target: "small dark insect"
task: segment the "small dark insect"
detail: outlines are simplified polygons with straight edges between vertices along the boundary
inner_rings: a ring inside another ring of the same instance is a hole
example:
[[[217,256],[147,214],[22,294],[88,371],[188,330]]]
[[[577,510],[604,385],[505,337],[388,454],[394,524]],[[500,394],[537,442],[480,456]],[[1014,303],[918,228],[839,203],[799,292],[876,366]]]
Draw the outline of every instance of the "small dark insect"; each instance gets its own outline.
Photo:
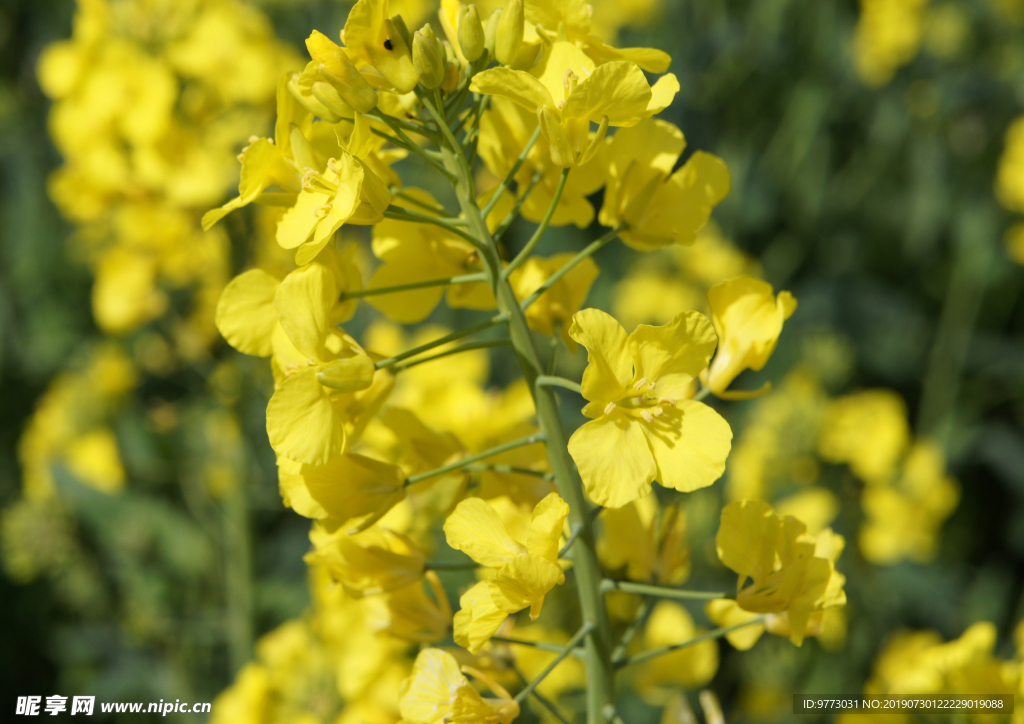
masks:
[[[393,46],[390,40],[391,39],[386,39],[384,43],[384,47],[388,50],[392,50]]]

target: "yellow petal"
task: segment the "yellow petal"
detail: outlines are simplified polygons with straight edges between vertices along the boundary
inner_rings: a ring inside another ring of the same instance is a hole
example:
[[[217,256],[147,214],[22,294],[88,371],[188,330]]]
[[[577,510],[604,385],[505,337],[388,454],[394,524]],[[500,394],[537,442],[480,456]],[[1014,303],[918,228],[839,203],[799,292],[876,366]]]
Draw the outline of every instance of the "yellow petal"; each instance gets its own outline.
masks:
[[[671,56],[663,51],[652,48],[615,48],[604,43],[594,36],[587,38],[586,51],[604,62],[611,60],[621,60],[633,62],[646,72],[656,74],[666,73],[671,62]]]
[[[527,554],[519,556],[500,570],[490,582],[491,586],[490,591],[493,602],[498,609],[510,614],[531,606],[565,578],[560,566],[547,559]]]
[[[601,403],[617,401],[626,396],[628,387],[633,377],[632,361],[628,349],[626,332],[614,318],[602,310],[590,308],[579,311],[574,316],[569,331],[569,336],[588,350],[588,365],[583,374],[581,388],[583,397],[589,401]]]
[[[556,104],[566,99],[566,77],[568,73],[573,73],[579,78],[586,78],[594,71],[595,64],[576,44],[565,41],[555,41],[545,53],[538,66],[532,69],[531,74],[537,77],[546,88]]]
[[[233,347],[244,353],[262,357],[270,356],[272,349],[271,339],[278,320],[278,314],[273,304],[274,296],[280,280],[262,269],[252,269],[237,276],[225,287],[218,302],[215,320],[218,330]]]
[[[232,210],[251,203],[269,186],[276,185],[293,192],[299,190],[299,175],[291,168],[280,150],[270,139],[260,138],[248,146],[243,152],[239,189],[239,196],[218,209],[207,212],[202,219],[203,227],[206,231]]]
[[[649,393],[649,397],[676,399],[681,399],[689,389],[693,380],[706,368],[717,343],[717,337],[711,324],[705,316],[697,312],[685,312],[678,315],[669,323],[662,326],[640,325],[628,336],[628,344],[635,371],[633,376],[638,380],[645,378],[656,383],[656,387]]]
[[[283,215],[278,223],[276,234],[277,243],[283,248],[290,249],[298,248],[312,237],[319,220],[319,211],[330,202],[330,197],[325,193],[304,191],[299,193],[294,205]]]
[[[712,622],[720,627],[728,627],[740,624],[756,618],[759,614],[743,611],[734,600],[726,599],[715,599],[705,604],[705,613]],[[749,625],[726,635],[727,640],[735,648],[742,651],[750,649],[759,639],[766,629],[763,623]]]
[[[341,522],[370,515],[381,516],[405,497],[404,483],[405,477],[399,467],[359,455],[349,453],[340,456],[322,466],[303,465],[290,467],[286,460],[279,471],[282,489],[288,491],[290,506],[300,514],[313,519],[331,518]]]
[[[650,422],[640,423],[656,462],[658,470],[657,479],[664,486],[684,492],[690,492],[711,485],[723,474],[727,457],[731,448],[732,431],[727,422],[715,411],[703,403],[684,399],[674,407],[664,406],[664,414]]]
[[[569,513],[568,504],[556,493],[551,493],[538,503],[533,512],[526,543],[526,549],[532,555],[556,562],[558,557],[559,543],[564,523]]]
[[[460,597],[460,610],[455,614],[453,623],[454,629],[453,637],[457,644],[476,654],[483,646],[498,630],[509,614],[495,607],[491,594],[491,585],[489,581],[482,581],[473,586]]]
[[[698,151],[675,173],[664,183],[657,186],[639,218],[626,218],[631,228],[622,233],[621,238],[629,245],[640,250],[649,250],[673,242],[690,245],[707,222],[714,207],[730,192],[731,180],[729,172],[723,161],[713,155]]]
[[[758,579],[766,578],[775,569],[776,555],[776,542],[781,534],[780,521],[771,506],[763,501],[744,500],[731,503],[722,508],[720,527],[716,537],[717,552],[722,563],[742,576]]]
[[[323,465],[343,452],[346,438],[344,427],[322,385],[317,381],[315,368],[309,368],[285,378],[274,393],[267,407],[266,423],[269,440],[275,452],[294,461],[315,465]]]
[[[532,112],[544,106],[554,111],[557,107],[550,93],[541,81],[526,72],[503,67],[489,69],[475,75],[471,83],[471,90],[476,93],[500,96],[511,100]]]
[[[452,692],[468,682],[461,672],[459,664],[455,657],[442,649],[428,648],[423,650],[417,655],[411,675],[403,682],[398,702],[399,710],[404,720],[421,724],[432,724],[446,720],[451,710]]]
[[[645,495],[651,488],[650,484],[657,475],[657,467],[650,448],[638,423],[618,410],[582,425],[569,439],[568,449],[578,468],[588,496],[596,504],[617,508]]]
[[[599,124],[606,115],[611,126],[632,126],[644,118],[652,97],[651,89],[643,73],[636,64],[626,61],[612,61],[596,68],[590,76],[580,81],[574,91],[570,94],[562,111],[562,118],[581,118]]]
[[[709,372],[709,384],[716,393],[724,391],[744,369],[760,370],[764,367],[774,350],[783,327],[783,321],[795,311],[796,301],[789,292],[781,292],[776,299],[772,285],[751,277],[741,277],[714,286],[707,293],[714,323],[721,340],[721,347]]]
[[[651,88],[652,96],[646,111],[646,116],[651,116],[659,114],[669,106],[680,89],[678,80],[674,74],[668,73],[661,77]]]
[[[300,353],[316,361],[323,361],[325,353],[324,345],[330,326],[330,312],[338,298],[335,276],[327,267],[318,263],[312,263],[290,273],[277,288],[274,299],[274,305],[278,312],[280,323],[288,338]]]
[[[561,24],[569,34],[571,38],[585,37],[590,30],[591,22],[591,7],[583,0],[525,0],[524,5],[524,12],[526,20],[530,23],[541,26],[553,32],[557,32]]]
[[[496,510],[480,498],[469,498],[459,503],[443,525],[448,543],[451,547],[464,552],[481,565],[496,568],[501,568],[526,550],[510,536]]]

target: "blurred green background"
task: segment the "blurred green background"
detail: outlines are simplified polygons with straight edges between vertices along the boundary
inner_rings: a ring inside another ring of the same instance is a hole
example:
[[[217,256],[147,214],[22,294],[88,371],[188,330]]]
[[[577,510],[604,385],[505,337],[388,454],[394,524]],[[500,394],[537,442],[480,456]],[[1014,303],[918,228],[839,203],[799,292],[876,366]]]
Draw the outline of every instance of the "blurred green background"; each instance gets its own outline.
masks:
[[[928,628],[954,639],[973,621],[992,620],[1002,635],[996,652],[1013,657],[1010,632],[1024,613],[1024,313],[1021,268],[1008,257],[1002,237],[1016,217],[998,204],[992,189],[1008,126],[1024,109],[1024,28],[1007,9],[986,0],[935,0],[919,51],[882,86],[867,85],[856,72],[852,46],[860,8],[855,0],[668,0],[649,29],[623,28],[619,43],[668,50],[683,90],[662,117],[682,127],[689,145],[724,157],[733,175],[733,192],[714,214],[725,238],[759,261],[766,280],[801,300],[764,378],[778,380],[801,360],[820,361],[830,393],[885,386],[905,398],[915,434],[939,440],[962,487],[961,504],[943,529],[939,554],[932,563],[870,566],[855,551],[858,482],[833,469],[825,474],[844,505],[836,526],[850,541],[840,568],[847,574],[851,625],[846,649],[829,654],[812,642],[800,649],[771,636],[746,655],[723,648],[723,665],[714,684],[732,721],[757,718],[750,709],[733,709],[743,682],[768,676],[783,691],[848,696],[858,695],[882,641],[898,627]],[[283,508],[263,427],[263,372],[219,343],[209,358],[144,380],[118,412],[115,427],[129,482],[125,493],[111,498],[79,484],[63,470],[56,473],[63,503],[42,518],[25,522],[26,543],[48,562],[28,583],[0,576],[0,678],[5,708],[19,695],[88,692],[104,700],[211,699],[231,682],[255,638],[306,609],[307,521]],[[47,198],[46,178],[62,161],[47,135],[48,101],[38,86],[34,67],[44,45],[70,35],[73,2],[3,0],[0,14],[0,508],[14,506],[22,489],[17,444],[46,386],[101,336],[90,314],[91,274],[69,250],[73,228]],[[239,508],[230,498],[194,507],[185,486],[205,446],[199,423],[213,396],[203,378],[218,360],[231,358],[243,373],[234,407],[242,423],[246,500]],[[314,0],[263,5],[279,37],[299,47],[312,27],[335,33],[348,6]],[[602,272],[588,303],[605,308],[636,255],[615,244],[596,257]],[[597,234],[570,227],[554,231],[547,250],[574,249]],[[153,410],[170,403],[181,421],[170,434],[153,430]],[[244,264],[246,226],[233,225],[236,270]],[[349,328],[358,336],[375,317],[364,307]],[[725,405],[739,434],[747,408]],[[442,309],[430,319],[454,326],[462,316]],[[531,225],[517,224],[508,245],[521,245]],[[495,364],[492,382],[503,384],[512,370]],[[715,578],[698,559],[692,581]],[[657,720],[654,710],[639,708],[636,721]],[[404,173],[422,173],[409,161]]]

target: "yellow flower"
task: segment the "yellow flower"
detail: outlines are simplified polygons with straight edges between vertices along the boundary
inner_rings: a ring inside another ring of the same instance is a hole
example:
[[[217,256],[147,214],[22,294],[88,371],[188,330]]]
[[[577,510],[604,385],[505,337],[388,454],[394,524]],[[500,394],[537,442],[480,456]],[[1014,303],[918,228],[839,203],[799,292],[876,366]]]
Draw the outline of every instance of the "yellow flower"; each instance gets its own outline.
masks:
[[[905,559],[921,562],[931,561],[937,552],[940,527],[956,507],[959,500],[959,485],[946,474],[945,459],[941,449],[933,442],[921,441],[914,444],[908,452],[900,478],[891,486],[868,486],[863,490],[862,504],[867,518],[859,534],[859,545],[865,557],[877,565],[889,565]]]
[[[909,445],[910,433],[905,403],[900,396],[891,390],[879,389],[858,392],[841,397],[830,403],[826,409],[818,444],[818,452],[829,462],[848,464],[855,475],[869,485],[886,483],[894,477],[898,463]]]
[[[663,584],[678,585],[685,581],[690,571],[690,552],[686,540],[686,513],[679,505],[668,505],[660,510],[656,496],[653,492],[620,508],[606,509],[600,514],[604,532],[598,542],[598,554],[603,565],[611,572],[625,567],[626,577],[633,581],[646,582],[656,581]]]
[[[388,287],[475,273],[481,269],[477,250],[467,241],[435,225],[387,219],[374,227],[373,252],[382,262],[367,285],[369,289]],[[368,298],[369,303],[394,321],[408,324],[421,321],[429,315],[444,294],[445,286],[434,286],[408,291],[376,295]],[[496,304],[487,282],[449,285],[447,291],[448,305],[454,308],[493,309]],[[404,193],[432,207],[441,207],[430,194],[418,189],[408,189]],[[401,198],[396,198],[396,204],[424,213],[423,209]]]
[[[614,60],[598,65],[574,43],[556,39],[545,52],[543,58],[530,73],[505,67],[493,68],[474,75],[471,86],[474,92],[508,98],[536,114],[549,144],[552,164],[565,167],[585,164],[595,153],[609,126],[632,126],[667,107],[678,89],[678,83],[672,74],[664,76],[652,90],[639,66],[630,60]],[[590,122],[600,124],[596,137],[590,138]]]
[[[416,583],[423,577],[425,557],[418,545],[408,537],[384,527],[373,527],[354,535],[340,529],[330,533],[319,521],[312,528],[309,535],[314,549],[303,558],[310,566],[323,566],[334,580],[342,584],[348,594],[356,597],[391,592]]]
[[[364,529],[375,522],[405,498],[405,476],[399,467],[354,453],[345,453],[320,466],[300,464],[283,457],[278,459],[280,492],[286,506],[306,517],[321,521],[332,531],[343,524],[350,533]]]
[[[272,339],[275,360],[283,374],[267,407],[267,429],[271,444],[278,454],[300,463],[322,466],[344,451],[346,438],[344,405],[347,401],[345,394],[369,388],[377,376],[387,376],[382,372],[376,374],[373,361],[351,338],[338,333],[330,323],[330,313],[338,298],[334,274],[322,264],[312,263],[289,274],[274,292],[274,305],[280,318]]]
[[[471,724],[477,722],[486,722],[490,724],[510,724],[519,714],[519,705],[503,688],[479,672],[473,671],[474,675],[489,686],[498,698],[483,698],[462,673],[454,656],[440,649],[430,648],[420,651],[413,666],[412,674],[403,683],[399,703],[402,719],[409,724],[443,724],[447,722]]]
[[[494,96],[481,118],[478,150],[481,159],[496,179],[504,179],[512,169],[538,125],[537,115],[506,98]],[[545,216],[552,202],[562,174],[562,167],[552,162],[549,142],[542,135],[527,155],[526,159],[514,177],[520,190],[528,188],[535,174],[540,174],[539,181],[523,202],[520,212],[524,219],[539,223]],[[598,190],[604,183],[603,175],[591,169],[572,168],[550,222],[553,227],[571,223],[581,228],[589,226],[594,217],[594,210],[587,198]]]
[[[453,614],[449,601],[436,573],[428,570],[423,577],[429,583],[434,599],[429,598],[420,582],[395,590],[381,597],[373,597],[365,599],[371,607],[368,617],[370,627],[407,641],[422,643],[442,641],[448,634]]]
[[[769,504],[762,501],[736,501],[723,508],[716,544],[720,561],[738,574],[736,606],[744,612],[767,614],[766,625],[772,632],[788,634],[793,644],[800,645],[806,635],[816,633],[824,609],[845,605],[844,577],[835,570],[834,563],[842,551],[845,540],[828,529],[815,536],[808,535],[805,525],[793,517],[779,517]],[[716,604],[708,609],[720,618],[741,615],[730,605]]]
[[[591,287],[599,272],[596,263],[588,257],[572,269],[528,307],[524,314],[531,328],[548,335],[554,335],[558,333],[571,351],[576,351],[576,343],[568,334],[569,322],[585,301]],[[531,256],[509,276],[509,281],[517,298],[521,300],[526,298],[541,286],[556,272],[575,256],[571,252],[546,258]]]
[[[788,291],[781,291],[776,298],[769,283],[749,277],[740,278],[713,286],[708,293],[712,318],[719,340],[718,351],[708,371],[708,384],[715,395],[727,399],[742,399],[770,391],[770,382],[755,392],[728,391],[729,384],[745,369],[758,370],[762,369],[774,351],[785,320],[796,310],[797,302]]]
[[[620,236],[627,245],[644,252],[672,243],[691,244],[708,220],[712,210],[730,192],[731,180],[729,172],[722,159],[701,151],[696,152],[676,172],[672,171],[685,146],[683,134],[676,126],[664,121],[649,119],[617,132],[601,149],[599,160],[606,176],[604,203],[599,215],[600,224],[611,227],[627,224]]]
[[[640,325],[627,337],[625,330],[609,315],[597,309],[585,309],[574,316],[569,335],[588,350],[588,365],[582,376],[582,396],[589,401],[582,413],[592,419],[577,430],[569,440],[568,449],[576,463],[588,495],[596,504],[617,508],[648,493],[655,478],[663,485],[686,493],[712,484],[723,472],[733,436],[729,425],[712,408],[691,399],[694,380],[706,367],[717,342],[708,319],[695,312],[681,313],[671,323],[658,327]]]
[[[473,586],[460,600],[461,610],[455,615],[455,641],[475,654],[487,642],[508,615],[529,607],[532,620],[539,616],[546,593],[556,585],[564,582],[564,574],[558,563],[559,544],[563,525],[569,511],[568,505],[555,493],[550,493],[534,509],[524,544],[511,536],[501,518],[493,507],[479,498],[471,498],[461,502],[445,522],[444,529],[448,543],[451,547],[464,552],[481,565],[495,570],[494,576]]]
[[[342,39],[353,63],[362,70],[369,67],[377,71],[380,77],[376,87],[392,90],[400,94],[408,93],[418,84],[419,78],[413,65],[411,51],[389,15],[388,0],[359,0],[350,10],[342,35]],[[372,76],[367,72],[367,79],[372,81]]]
[[[126,477],[119,452],[116,438],[110,428],[99,428],[84,434],[69,443],[65,454],[68,470],[81,482],[103,492],[110,494],[116,493],[123,489]]]

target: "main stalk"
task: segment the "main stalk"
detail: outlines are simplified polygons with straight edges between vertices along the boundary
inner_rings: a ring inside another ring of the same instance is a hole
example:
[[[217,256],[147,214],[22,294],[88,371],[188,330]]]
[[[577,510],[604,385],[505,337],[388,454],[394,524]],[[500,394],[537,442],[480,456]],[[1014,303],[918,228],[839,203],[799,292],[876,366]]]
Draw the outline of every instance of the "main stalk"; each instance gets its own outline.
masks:
[[[614,669],[611,663],[611,634],[601,586],[601,574],[597,558],[593,525],[580,478],[567,449],[567,438],[553,390],[535,385],[537,377],[543,374],[543,367],[524,315],[508,281],[502,278],[503,265],[496,245],[476,202],[471,169],[465,155],[445,124],[438,120],[447,141],[441,148],[446,169],[456,176],[455,188],[458,200],[467,222],[467,229],[478,241],[478,249],[500,313],[506,314],[510,340],[534,399],[539,424],[545,436],[546,446],[559,492],[570,508],[569,520],[572,527],[581,531],[571,552],[583,622],[592,626],[585,640],[587,683],[587,724],[606,724],[614,715]]]

